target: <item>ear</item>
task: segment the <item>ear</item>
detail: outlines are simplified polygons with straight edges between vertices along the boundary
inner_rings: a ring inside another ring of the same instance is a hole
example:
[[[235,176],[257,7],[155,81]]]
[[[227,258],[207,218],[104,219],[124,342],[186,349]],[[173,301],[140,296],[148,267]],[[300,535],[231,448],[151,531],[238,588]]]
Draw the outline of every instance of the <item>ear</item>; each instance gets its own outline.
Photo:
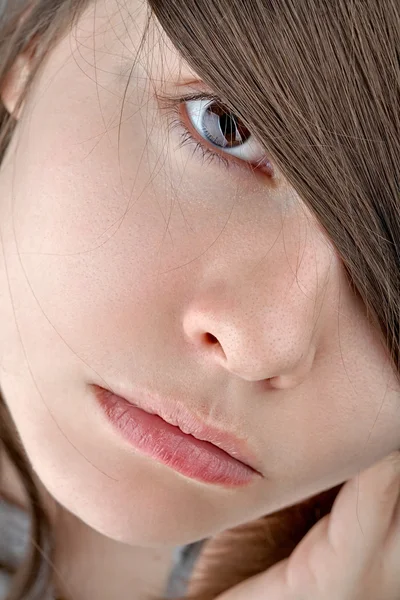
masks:
[[[23,96],[24,92],[31,73],[33,55],[32,48],[29,48],[19,55],[12,66],[6,77],[0,89],[0,98],[7,111],[17,120],[21,117],[23,110],[24,100],[19,107],[19,103]]]

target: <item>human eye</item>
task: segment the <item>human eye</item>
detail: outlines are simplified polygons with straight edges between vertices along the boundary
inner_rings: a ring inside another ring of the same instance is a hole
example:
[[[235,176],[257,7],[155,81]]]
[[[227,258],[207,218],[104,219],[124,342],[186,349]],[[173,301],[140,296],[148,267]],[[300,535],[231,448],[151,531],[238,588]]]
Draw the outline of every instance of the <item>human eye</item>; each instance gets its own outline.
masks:
[[[228,167],[234,164],[256,171],[260,171],[272,177],[274,172],[270,161],[261,146],[240,118],[216,98],[203,94],[189,96],[176,99],[176,112],[178,119],[174,121],[174,125],[180,130],[181,134],[180,146],[194,144],[194,152],[200,151],[204,159],[220,159]]]

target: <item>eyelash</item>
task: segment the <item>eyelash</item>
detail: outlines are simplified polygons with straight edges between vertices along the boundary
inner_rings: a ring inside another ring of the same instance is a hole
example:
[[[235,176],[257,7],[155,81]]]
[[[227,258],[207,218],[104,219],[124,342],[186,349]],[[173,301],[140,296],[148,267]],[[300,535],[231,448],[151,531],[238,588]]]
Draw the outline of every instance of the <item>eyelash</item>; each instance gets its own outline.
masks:
[[[193,155],[200,153],[203,164],[206,163],[211,164],[215,159],[226,168],[230,168],[232,166],[232,162],[208,148],[201,142],[195,139],[191,133],[180,119],[175,119],[171,124],[171,130],[176,128],[179,132],[180,140],[177,147],[181,148],[188,146],[192,146],[193,151],[192,152]]]
[[[180,136],[178,147],[192,146],[193,150],[192,155],[200,153],[201,158],[203,163],[211,163],[215,160],[224,167],[228,169],[234,166],[247,169],[253,172],[256,168],[255,166],[240,160],[229,159],[208,147],[205,142],[196,139],[188,129],[182,118],[182,105],[187,102],[197,100],[204,100],[217,102],[221,104],[221,102],[217,97],[210,94],[199,93],[178,97],[173,97],[163,98],[170,110],[172,117],[170,124],[170,131],[177,130]]]

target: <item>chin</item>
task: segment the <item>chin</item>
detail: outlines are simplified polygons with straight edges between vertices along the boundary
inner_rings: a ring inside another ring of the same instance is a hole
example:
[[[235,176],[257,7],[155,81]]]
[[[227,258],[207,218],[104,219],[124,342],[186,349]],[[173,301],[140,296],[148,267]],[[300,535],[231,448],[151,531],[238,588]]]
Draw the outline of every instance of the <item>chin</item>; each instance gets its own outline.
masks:
[[[172,547],[192,543],[216,534],[233,525],[226,521],[226,503],[210,503],[210,495],[202,486],[173,473],[159,473],[159,477],[138,475],[132,482],[110,482],[99,487],[96,481],[72,481],[55,484],[54,479],[44,477],[43,482],[50,494],[58,504],[91,529],[112,540],[133,546],[152,547]]]

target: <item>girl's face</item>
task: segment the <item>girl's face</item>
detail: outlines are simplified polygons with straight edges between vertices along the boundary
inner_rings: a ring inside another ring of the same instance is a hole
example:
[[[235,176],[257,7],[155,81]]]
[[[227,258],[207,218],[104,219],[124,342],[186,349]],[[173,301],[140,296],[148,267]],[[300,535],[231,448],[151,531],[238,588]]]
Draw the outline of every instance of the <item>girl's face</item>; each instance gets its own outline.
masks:
[[[219,128],[223,120],[216,105],[203,100],[170,103],[165,97],[210,93],[153,26],[138,56],[147,12],[142,0],[129,1],[129,13],[115,0],[103,0],[90,7],[69,35],[51,52],[26,104],[0,175],[0,223],[2,242],[0,313],[1,386],[32,464],[43,484],[61,504],[93,528],[113,538],[133,544],[180,544],[205,537],[297,502],[354,476],[357,472],[400,446],[400,391],[376,331],[369,325],[362,303],[352,292],[337,254],[320,226],[276,167],[273,174],[255,142],[240,143],[250,135],[227,116],[228,125],[239,140],[237,153],[222,145],[231,138]],[[205,423],[236,437],[260,474],[243,486],[201,482],[134,450],[109,423],[95,398],[94,384],[132,398],[155,396],[169,406],[182,406]],[[3,94],[6,104],[14,95],[16,82],[11,78]]]

